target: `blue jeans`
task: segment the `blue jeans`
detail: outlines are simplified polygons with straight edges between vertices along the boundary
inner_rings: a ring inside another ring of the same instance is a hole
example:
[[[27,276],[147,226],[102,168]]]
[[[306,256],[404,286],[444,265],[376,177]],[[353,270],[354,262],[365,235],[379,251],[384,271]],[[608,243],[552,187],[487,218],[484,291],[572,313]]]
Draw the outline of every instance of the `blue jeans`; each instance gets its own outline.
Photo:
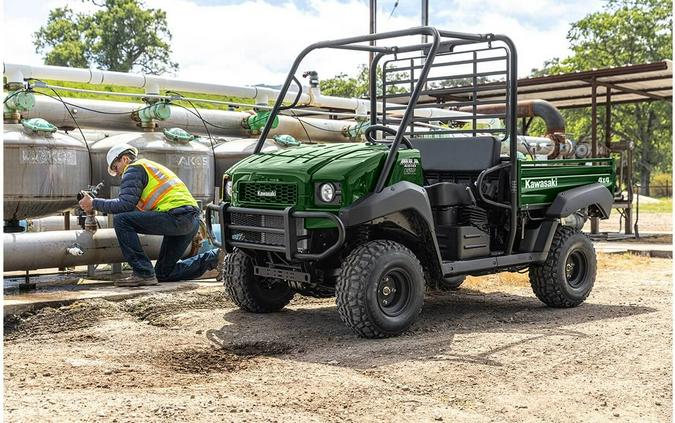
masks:
[[[189,207],[180,207],[167,212],[141,211],[134,211],[114,215],[113,224],[118,241],[124,257],[131,266],[135,275],[142,277],[151,277],[155,275],[159,281],[174,281],[194,279],[199,277],[207,271],[217,267],[219,249],[214,249],[186,259],[180,260],[199,228],[199,210]],[[143,250],[138,235],[139,234],[164,235],[158,259],[154,269],[148,257]]]

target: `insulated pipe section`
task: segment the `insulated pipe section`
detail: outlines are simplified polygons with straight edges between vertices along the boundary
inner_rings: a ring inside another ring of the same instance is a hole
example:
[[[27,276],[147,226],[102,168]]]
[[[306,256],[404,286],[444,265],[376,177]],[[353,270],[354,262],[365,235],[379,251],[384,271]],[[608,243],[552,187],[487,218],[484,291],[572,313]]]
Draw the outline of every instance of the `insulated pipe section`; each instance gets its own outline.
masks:
[[[36,232],[59,231],[65,230],[65,220],[64,216],[48,216],[43,218],[27,219],[28,227],[28,232]],[[70,215],[70,226],[71,230],[79,230],[83,229],[79,225],[79,221],[78,216]],[[104,229],[108,227],[108,218],[104,216],[97,216],[98,227]]]
[[[4,63],[4,74],[9,82],[22,82],[28,78],[54,80],[95,84],[103,84],[145,89],[146,93],[156,94],[163,90],[169,90],[241,97],[254,99],[266,102],[277,97],[279,91],[265,87],[245,86],[237,86],[190,81],[186,81],[146,74],[135,74],[94,69],[88,69],[43,65],[25,65],[9,63]],[[284,101],[293,101],[298,92],[288,92]],[[300,103],[307,103],[310,98],[308,94],[301,94]]]
[[[16,271],[75,266],[105,263],[116,263],[125,261],[115,234],[114,229],[102,229],[93,234],[84,230],[70,231],[60,231],[33,233],[5,233],[3,245],[4,251],[4,271]],[[163,237],[152,235],[139,235],[143,249],[151,260],[157,259]]]
[[[68,107],[80,126],[88,128],[121,131],[139,131],[138,123],[131,118],[132,112],[146,106],[139,103],[117,102],[94,100],[64,98],[65,102],[77,105]],[[285,134],[291,135],[297,139],[325,142],[344,142],[348,140],[343,132],[350,122],[335,120],[285,116],[279,116],[280,120],[278,127],[270,132],[271,136]],[[246,112],[241,112],[201,109],[200,113],[204,120],[214,125],[206,124],[212,135],[246,138],[251,135],[242,125],[242,121],[252,115]],[[44,96],[37,96],[35,107],[29,112],[25,112],[25,117],[40,117],[61,128],[74,128],[75,124],[61,102]],[[162,126],[167,127],[176,126],[193,133],[205,134],[205,123],[194,114],[180,107],[172,107],[170,117],[162,122]]]
[[[545,155],[550,156],[555,150],[556,146],[555,141],[550,138],[546,137],[522,136],[522,135],[517,136],[518,144],[518,151],[526,155]],[[563,144],[559,144],[559,157],[570,158],[576,157],[577,151],[576,152],[577,144],[571,140],[565,139]],[[506,151],[502,151],[502,153],[506,153]],[[586,157],[584,155],[580,157]]]
[[[547,128],[545,136],[554,142],[554,148],[548,155],[549,159],[557,158],[560,153],[560,145],[565,143],[565,122],[560,112],[554,105],[547,101],[543,100],[527,100],[518,102],[516,110],[516,117],[539,117],[543,119]],[[506,114],[505,104],[496,104],[494,105],[480,105],[476,107],[476,113],[483,114]],[[472,106],[460,108],[461,111],[470,112],[473,110]]]
[[[310,87],[309,92],[310,98],[309,102],[305,105],[314,107],[325,108],[336,108],[341,109],[354,110],[356,114],[364,117],[368,115],[370,107],[370,99],[347,98],[327,96],[322,95],[319,87]],[[415,117],[430,118],[440,118],[438,119],[466,116],[471,117],[472,113],[461,112],[438,108],[433,108],[415,108],[413,112]],[[388,113],[393,116],[403,116],[405,110],[395,110]],[[382,102],[376,102],[376,109],[377,113],[382,113],[383,109]],[[391,103],[392,106],[401,106],[401,104]]]
[[[276,99],[281,91],[265,87],[251,86],[239,86],[188,81],[143,74],[134,74],[94,69],[87,69],[45,65],[27,65],[4,63],[4,74],[7,78],[8,83],[16,82],[23,84],[24,80],[31,78],[97,84],[104,84],[144,89],[147,94],[157,94],[162,90],[231,96],[254,99],[257,104],[265,104]],[[370,107],[370,100],[366,99],[336,97],[323,95],[318,87],[304,87],[297,104],[307,106],[352,110],[361,115],[366,116]],[[416,110],[414,115],[425,116],[431,112],[434,116],[445,117],[452,117],[449,110],[428,108],[434,112],[426,110]],[[284,101],[293,102],[297,96],[297,87],[291,87],[284,97]],[[382,112],[382,104],[377,102],[377,112]]]

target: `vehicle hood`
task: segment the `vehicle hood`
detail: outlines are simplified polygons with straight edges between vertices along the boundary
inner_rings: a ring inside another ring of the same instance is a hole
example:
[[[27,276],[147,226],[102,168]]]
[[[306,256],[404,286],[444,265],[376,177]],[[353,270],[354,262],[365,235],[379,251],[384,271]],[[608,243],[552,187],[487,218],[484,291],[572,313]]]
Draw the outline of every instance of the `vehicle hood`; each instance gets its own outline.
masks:
[[[228,174],[232,175],[235,180],[244,175],[249,175],[251,179],[264,179],[271,180],[278,176],[282,179],[293,177],[300,181],[307,181],[316,174],[323,180],[343,180],[352,169],[377,167],[384,159],[387,153],[387,147],[383,145],[371,145],[360,143],[351,143],[349,144],[322,144],[306,145],[277,151],[255,154],[241,161],[228,170]]]

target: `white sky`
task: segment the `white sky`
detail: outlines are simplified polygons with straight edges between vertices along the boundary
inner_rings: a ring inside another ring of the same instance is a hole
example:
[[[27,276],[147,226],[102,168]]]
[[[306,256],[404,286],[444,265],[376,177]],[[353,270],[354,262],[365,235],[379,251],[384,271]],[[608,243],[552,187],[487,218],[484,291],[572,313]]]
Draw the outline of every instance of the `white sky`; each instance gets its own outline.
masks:
[[[293,60],[302,49],[313,42],[368,33],[369,17],[368,0],[145,0],[146,7],[163,8],[167,12],[169,27],[173,35],[173,60],[179,63],[180,69],[176,76],[182,79],[229,84],[281,84]],[[538,0],[534,1],[512,0],[430,0],[430,24],[442,29],[461,32],[502,33],[512,38],[518,50],[519,60],[519,76],[526,76],[533,67],[541,67],[545,59],[569,55],[565,36],[571,23],[592,12],[602,10],[603,0]],[[2,58],[5,62],[31,64],[43,63],[32,43],[32,35],[46,20],[50,9],[68,4],[75,10],[92,9],[93,5],[72,0],[5,0],[3,8],[4,13]],[[310,55],[301,70],[317,70],[321,78],[329,78],[340,72],[354,74],[358,65],[367,61],[367,53],[332,52]],[[419,25],[419,0],[402,0],[393,16],[389,16],[395,0],[378,0],[378,31],[401,29]]]

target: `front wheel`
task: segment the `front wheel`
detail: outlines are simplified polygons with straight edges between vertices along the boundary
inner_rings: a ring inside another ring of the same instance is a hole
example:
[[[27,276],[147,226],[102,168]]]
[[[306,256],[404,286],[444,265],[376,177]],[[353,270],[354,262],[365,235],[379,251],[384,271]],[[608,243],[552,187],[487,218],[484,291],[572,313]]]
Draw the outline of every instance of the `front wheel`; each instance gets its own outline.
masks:
[[[236,249],[231,253],[226,255],[222,263],[223,283],[226,293],[235,304],[240,308],[247,311],[258,313],[276,312],[284,308],[292,299],[295,293],[285,281],[268,278],[262,278],[254,275],[253,260],[241,250]]]
[[[458,290],[460,287],[466,280],[466,276],[456,276],[443,278],[439,281],[439,288],[443,291],[451,291]]]
[[[595,281],[597,269],[597,262],[595,250],[589,238],[577,229],[562,226],[557,229],[548,255],[544,263],[530,267],[529,275],[532,288],[536,296],[543,302],[549,306],[559,308],[568,308],[577,306],[584,302],[592,290]]]
[[[423,271],[419,261],[413,253],[401,244],[386,240],[375,240],[360,246],[350,253],[343,265],[337,280],[336,291],[336,303],[341,319],[360,336],[368,338],[381,338],[399,335],[410,327],[420,314],[424,298],[425,281]]]

